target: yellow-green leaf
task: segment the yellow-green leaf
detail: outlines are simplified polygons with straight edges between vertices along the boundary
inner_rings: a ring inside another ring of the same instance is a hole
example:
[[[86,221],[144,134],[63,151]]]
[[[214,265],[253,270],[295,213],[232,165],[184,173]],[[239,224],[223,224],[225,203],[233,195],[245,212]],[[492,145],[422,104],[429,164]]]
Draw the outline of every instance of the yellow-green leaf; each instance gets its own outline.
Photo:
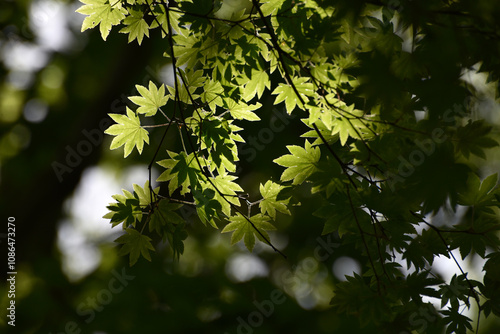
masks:
[[[141,155],[145,141],[149,145],[149,138],[147,130],[141,127],[139,118],[135,114],[134,112],[127,107],[126,110],[128,115],[114,114],[108,114],[117,123],[111,126],[104,132],[107,134],[116,136],[112,141],[110,148],[111,150],[116,149],[124,145],[124,157],[127,157],[135,146]]]

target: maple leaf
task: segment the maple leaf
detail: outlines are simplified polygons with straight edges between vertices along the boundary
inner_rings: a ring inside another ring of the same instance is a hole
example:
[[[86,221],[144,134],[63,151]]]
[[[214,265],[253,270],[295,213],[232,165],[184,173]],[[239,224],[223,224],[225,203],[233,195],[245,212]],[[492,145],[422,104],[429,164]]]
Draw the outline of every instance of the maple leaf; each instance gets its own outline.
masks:
[[[224,101],[228,110],[235,119],[242,119],[250,121],[257,121],[261,119],[254,113],[252,111],[260,108],[261,104],[257,103],[254,105],[248,105],[241,101],[239,103],[231,99],[225,99]]]
[[[306,139],[304,148],[294,145],[287,146],[287,148],[291,154],[282,156],[273,161],[279,165],[287,168],[281,176],[281,181],[286,181],[293,180],[293,184],[297,185],[302,183],[318,169],[317,164],[320,158],[320,149],[317,147],[313,147]]]
[[[147,180],[144,185],[144,187],[140,187],[139,185],[135,184],[133,184],[133,188],[137,198],[139,199],[139,203],[141,207],[145,207],[149,205],[154,199],[155,198],[152,198],[151,188],[150,190],[149,180]],[[158,195],[159,187],[155,188],[153,192]]]
[[[105,41],[113,25],[119,25],[127,13],[127,10],[123,8],[120,1],[113,1],[113,5],[111,5],[109,0],[79,0],[86,5],[79,8],[76,12],[89,16],[84,19],[81,30],[82,32],[88,29],[93,28],[99,24],[102,37]]]
[[[128,98],[139,107],[136,112],[140,114],[144,114],[147,116],[153,116],[157,113],[158,109],[165,105],[169,98],[165,93],[165,87],[163,84],[158,88],[151,80],[149,83],[149,90],[145,87],[140,85],[136,85],[136,88],[141,95],[142,96],[132,96]]]
[[[237,196],[237,192],[242,192],[243,190],[237,183],[233,182],[237,177],[226,173],[215,176],[217,177],[211,179],[213,184],[216,188],[215,190],[212,185],[207,182],[204,186],[215,191],[214,199],[220,203],[221,209],[225,215],[230,216],[231,212],[231,204],[236,206],[240,206],[239,199]],[[216,190],[217,188],[220,192],[220,193]]]
[[[149,27],[147,23],[143,18],[143,13],[140,11],[136,11],[129,8],[129,14],[123,21],[123,25],[127,25],[118,32],[123,33],[129,33],[128,40],[129,43],[136,39],[139,45],[141,44],[144,36],[149,37]]]
[[[222,106],[223,104],[221,96],[224,90],[220,82],[209,80],[204,86],[204,91],[201,95],[201,99],[203,103],[207,103],[210,109],[215,111],[217,106]]]
[[[260,213],[249,218],[252,223],[251,225],[247,218],[238,213],[236,214],[238,215],[230,217],[230,223],[226,225],[221,233],[232,232],[231,241],[232,245],[244,238],[244,243],[248,250],[252,251],[255,244],[255,236],[263,242],[266,242],[262,235],[268,240],[270,240],[269,236],[265,230],[275,230],[276,228],[269,222],[270,218],[267,216]]]
[[[294,110],[297,105],[300,109],[305,109],[302,101],[306,102],[309,100],[307,96],[314,94],[313,84],[307,82],[309,78],[301,78],[295,79],[294,77],[293,82],[296,89],[300,96],[297,96],[295,89],[292,86],[281,83],[278,86],[272,93],[272,94],[277,96],[273,104],[278,104],[281,102],[285,101],[285,104],[288,115]]]
[[[238,161],[238,154],[236,140],[241,142],[244,140],[234,132],[241,130],[222,117],[212,116],[205,112],[200,112],[185,120],[186,122],[197,135],[200,140],[200,147],[203,151],[206,148],[212,161],[211,167],[212,171],[216,167],[220,173],[225,173],[226,170],[232,172],[236,171],[235,161]]]
[[[262,214],[268,214],[271,218],[275,219],[276,215],[276,210],[283,213],[291,215],[289,209],[288,211],[287,205],[290,199],[282,200],[278,200],[277,197],[279,194],[285,187],[278,184],[269,180],[264,184],[265,185],[260,184],[260,192],[263,198],[259,205]]]
[[[167,235],[170,244],[173,250],[174,256],[175,257],[176,255],[179,260],[180,255],[182,255],[184,251],[184,244],[183,240],[187,239],[188,234],[185,228],[186,223],[182,223],[175,226],[175,229],[173,233]]]
[[[130,266],[133,266],[137,261],[140,255],[141,255],[149,261],[151,261],[149,250],[155,250],[151,243],[151,238],[142,234],[136,230],[132,228],[127,228],[126,233],[115,240],[115,242],[123,244],[123,245],[118,253],[121,256],[125,255],[130,253]]]
[[[122,190],[125,195],[114,195],[111,197],[117,201],[114,203],[110,203],[106,208],[111,211],[102,217],[108,219],[109,219],[113,227],[123,222],[123,227],[125,228],[130,225],[135,226],[135,221],[142,219],[142,211],[139,203],[139,199],[130,192],[126,190]]]
[[[111,203],[106,207],[111,211],[102,217],[108,219],[109,219],[113,227],[124,221],[123,227],[125,228],[131,225],[135,227],[136,221],[140,221],[142,218],[142,209],[148,206],[152,201],[149,180],[147,180],[143,188],[136,184],[133,184],[134,194],[126,190],[122,190],[124,195],[114,195],[111,197],[117,201],[115,203]],[[156,195],[159,191],[159,187],[153,190]]]
[[[370,131],[367,125],[367,122],[362,119],[363,111],[354,109],[354,105],[352,105],[343,107],[344,115],[341,117],[334,117],[332,120],[333,127],[332,131],[332,135],[337,134],[339,135],[340,142],[343,147],[345,145],[349,137],[357,139],[365,138],[370,136]],[[325,122],[326,117],[320,118]]]
[[[270,82],[268,74],[265,71],[252,69],[251,72],[251,80],[247,82],[243,90],[243,100],[250,101],[257,93],[257,97],[260,99],[266,87],[269,89],[270,87]]]
[[[467,184],[467,188],[459,193],[458,203],[462,205],[473,206],[486,206],[495,205],[495,192],[494,190],[497,183],[498,177],[497,173],[491,175],[486,178],[481,182],[479,178],[476,174],[472,173],[468,176]]]
[[[174,229],[174,225],[180,224],[184,222],[183,218],[174,211],[182,207],[182,204],[174,203],[171,202],[167,199],[160,200],[151,217],[149,221],[149,231],[156,231],[161,237],[163,234],[163,229],[166,229],[166,233],[173,233],[175,228]]]
[[[105,132],[107,134],[117,136],[112,141],[110,148],[111,150],[116,149],[124,145],[124,157],[127,157],[131,152],[135,145],[140,154],[142,153],[144,142],[149,143],[148,131],[141,127],[139,118],[135,114],[134,112],[127,107],[126,110],[128,115],[114,114],[108,114],[117,123],[109,127]]]
[[[157,162],[158,164],[166,169],[157,179],[158,182],[169,182],[169,192],[170,196],[178,187],[181,187],[181,195],[186,194],[189,190],[188,186],[192,189],[198,184],[199,180],[202,176],[202,174],[193,152],[188,155],[184,152],[177,153],[169,151],[167,151],[171,159],[165,159]],[[205,162],[202,157],[198,157],[202,163]]]

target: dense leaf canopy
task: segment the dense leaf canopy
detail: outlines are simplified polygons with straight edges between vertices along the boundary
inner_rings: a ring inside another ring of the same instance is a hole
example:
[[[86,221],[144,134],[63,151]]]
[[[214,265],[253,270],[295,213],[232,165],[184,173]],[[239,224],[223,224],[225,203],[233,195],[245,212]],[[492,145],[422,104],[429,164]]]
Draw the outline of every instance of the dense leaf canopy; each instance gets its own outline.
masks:
[[[435,323],[447,327],[447,332],[472,329],[471,320],[461,315],[463,303],[470,307],[470,299],[480,305],[480,313],[500,315],[498,295],[490,298],[492,286],[460,276],[461,281],[443,282],[426,272],[437,255],[450,256],[452,250],[458,248],[463,259],[474,253],[483,258],[496,256],[500,245],[498,212],[500,191],[495,190],[497,174],[490,175],[481,183],[472,155],[485,158],[484,150],[499,145],[489,134],[492,127],[471,113],[477,106],[478,95],[473,86],[462,79],[464,71],[488,72],[490,80],[498,80],[498,59],[484,58],[486,39],[498,38],[496,27],[485,24],[476,30],[474,15],[465,11],[460,3],[432,5],[367,3],[358,8],[343,6],[335,1],[242,1],[228,12],[214,2],[179,1],[174,5],[163,1],[131,0],[123,1],[91,0],[77,11],[87,15],[81,30],[99,26],[104,40],[114,24],[126,25],[120,31],[139,43],[149,35],[149,30],[159,28],[165,41],[165,56],[171,60],[175,85],[157,88],[151,81],[148,88],[136,86],[142,97],[129,98],[139,106],[135,112],[151,118],[160,111],[165,134],[173,125],[179,126],[184,149],[157,163],[168,170],[157,179],[168,184],[168,196],[152,192],[154,199],[138,203],[149,214],[128,216],[122,225],[126,233],[116,241],[124,244],[121,253],[129,253],[132,265],[141,253],[149,261],[150,238],[138,232],[149,221],[172,214],[162,203],[171,201],[194,206],[202,222],[208,222],[214,227],[227,223],[222,232],[232,232],[231,244],[243,239],[246,246],[252,252],[257,238],[284,256],[273,244],[266,230],[274,230],[275,208],[287,214],[290,198],[277,199],[284,188],[294,189],[306,182],[322,205],[315,214],[326,219],[323,234],[336,233],[342,248],[352,244],[363,256],[362,276],[355,275],[337,287],[331,303],[339,314],[358,314],[363,325],[373,324],[381,328],[393,325],[396,319],[407,318],[423,303],[422,296],[442,296],[441,308],[451,301],[450,307],[439,310]],[[290,153],[273,161],[284,168],[279,185],[268,179],[265,185],[276,188],[272,197],[264,190],[263,198],[253,203],[232,174],[239,159],[235,140],[241,140],[232,124],[238,121],[259,121],[265,90],[270,90],[272,104],[284,106],[288,114],[297,113],[309,130],[304,146],[292,145],[287,147]],[[125,145],[125,158],[136,145],[139,154],[149,140],[136,115],[127,108],[127,116],[111,115],[117,123],[105,132],[115,136],[110,149]],[[426,217],[444,208],[455,210],[460,205],[472,210],[453,226],[435,227]],[[183,242],[172,242],[178,228],[162,228],[170,219],[157,219],[156,232],[170,243],[174,253],[183,254]],[[396,251],[406,260],[408,269],[415,268],[418,291],[408,284],[396,258]],[[413,15],[418,9],[435,13],[429,22],[421,22]],[[129,208],[111,204],[111,220]],[[168,143],[155,143],[153,162]],[[462,42],[463,50],[450,48],[449,38]],[[460,283],[466,287],[458,293],[445,293]],[[409,330],[418,329],[409,321],[398,325]],[[435,44],[442,44],[442,54],[436,54]],[[251,209],[256,202],[260,204],[262,213]],[[425,114],[417,120],[416,111]],[[485,277],[492,277],[486,267]],[[390,199],[397,196],[397,205]]]

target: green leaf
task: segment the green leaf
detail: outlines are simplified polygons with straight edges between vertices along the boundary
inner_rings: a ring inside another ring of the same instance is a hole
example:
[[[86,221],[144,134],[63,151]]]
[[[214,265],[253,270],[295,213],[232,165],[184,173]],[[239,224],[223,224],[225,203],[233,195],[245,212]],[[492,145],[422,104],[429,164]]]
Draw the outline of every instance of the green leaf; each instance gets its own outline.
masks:
[[[169,242],[171,246],[173,251],[174,257],[177,256],[178,260],[181,254],[182,255],[184,251],[184,243],[183,241],[187,238],[188,234],[185,228],[185,223],[181,223],[181,224],[176,225],[174,230],[173,233],[168,235]]]
[[[192,189],[197,186],[202,175],[201,171],[195,157],[194,152],[188,155],[184,152],[177,153],[169,151],[167,152],[171,159],[165,159],[157,162],[158,164],[167,169],[157,179],[158,182],[169,182],[169,193],[171,196],[177,188],[181,187],[181,195],[186,194],[189,190],[189,186]],[[207,163],[200,157],[198,157],[201,163]]]
[[[344,199],[342,202],[328,205],[322,207],[313,214],[316,216],[327,219],[326,220],[322,234],[325,235],[336,231],[340,237],[347,233],[355,234],[359,232],[358,224],[364,230],[370,229],[371,223],[371,218],[368,213],[359,208],[352,209],[348,200]]]
[[[342,111],[343,117],[334,117],[333,124],[332,134],[338,134],[339,136],[340,142],[343,147],[346,143],[349,137],[356,139],[367,139],[373,136],[373,133],[368,126],[369,122],[365,121],[362,117],[363,115],[363,111],[354,109],[354,105],[342,107],[343,113]],[[325,117],[320,118],[324,121]]]
[[[459,193],[458,203],[462,205],[473,206],[490,206],[498,204],[495,198],[495,192],[493,191],[496,186],[498,178],[498,174],[496,173],[491,175],[486,178],[481,182],[478,176],[474,173],[470,173],[467,182],[467,189],[464,191]]]
[[[297,106],[302,109],[304,109],[304,106],[300,100],[301,98],[306,104],[309,100],[308,96],[314,95],[314,88],[312,83],[308,83],[309,78],[294,78],[293,83],[298,92],[300,97],[298,97],[292,85],[288,85],[281,83],[278,86],[272,93],[273,95],[277,95],[274,104],[277,104],[285,101],[286,109],[289,115],[295,108]]]
[[[499,145],[495,140],[488,136],[492,129],[492,127],[486,124],[484,120],[471,121],[465,126],[458,128],[456,135],[459,139],[456,139],[456,150],[461,152],[467,159],[471,153],[486,160],[486,158],[484,151],[485,148],[491,148]]]
[[[260,213],[248,219],[253,223],[253,227],[247,218],[238,213],[236,214],[238,215],[230,217],[230,223],[226,225],[221,233],[232,232],[231,241],[232,245],[244,238],[245,245],[249,251],[253,250],[255,243],[255,235],[260,241],[265,242],[265,240],[255,229],[259,230],[264,235],[267,240],[270,240],[269,236],[266,231],[271,230],[275,230],[275,228],[269,221],[269,217]]]
[[[153,10],[156,16],[156,20],[153,20],[149,28],[151,29],[158,28],[158,23],[162,26],[161,33],[163,38],[165,37],[169,30],[167,17],[166,16],[166,12],[164,6],[155,6]],[[183,27],[179,23],[179,19],[182,15],[182,13],[170,10],[169,13],[171,24],[171,28],[178,33],[182,33]]]
[[[243,92],[243,99],[246,101],[250,101],[257,93],[257,97],[260,99],[266,87],[270,90],[270,82],[268,74],[262,70],[251,69],[250,81],[248,81],[244,87]]]
[[[494,248],[499,246],[500,242],[497,236],[497,231],[500,230],[500,224],[497,216],[488,214],[483,212],[483,213],[474,218],[469,227],[465,229],[460,225],[456,225],[454,231],[457,232],[449,236],[451,240],[449,245],[453,248],[459,248],[462,258],[467,257],[472,251],[484,258],[486,252],[487,246]]]
[[[257,103],[253,105],[248,105],[241,101],[237,102],[232,99],[224,99],[225,106],[229,111],[233,118],[238,119],[243,119],[249,121],[257,121],[261,119],[254,113],[252,111],[257,109],[261,107],[261,103]]]
[[[449,302],[450,302],[452,309],[459,309],[460,305],[460,301],[464,302],[468,306],[470,306],[469,299],[469,295],[470,287],[465,275],[458,276],[458,278],[456,274],[451,278],[450,284],[445,284],[441,285],[439,290],[441,298],[441,309]]]
[[[170,202],[168,199],[161,199],[158,203],[154,209],[153,213],[150,218],[149,225],[149,232],[156,231],[160,236],[164,236],[163,233],[165,227],[167,232],[173,233],[173,226],[184,222],[184,219],[174,211],[182,207],[182,204]]]
[[[273,182],[269,179],[264,185],[260,184],[260,192],[263,198],[260,202],[259,205],[262,214],[268,214],[271,218],[276,219],[276,210],[282,213],[290,215],[291,214],[287,206],[290,200],[290,198],[283,200],[278,200],[277,198],[279,194],[285,187]]]
[[[287,146],[287,148],[291,154],[282,156],[273,161],[279,165],[287,168],[281,176],[281,181],[286,181],[293,180],[293,184],[297,185],[302,183],[318,169],[317,164],[320,158],[320,149],[317,147],[313,147],[306,139],[304,148],[294,145]]]
[[[151,238],[142,234],[136,230],[132,228],[126,228],[126,233],[115,240],[118,243],[123,244],[118,254],[121,256],[128,254],[130,254],[130,266],[133,266],[137,261],[140,255],[141,255],[149,261],[151,261],[149,250],[155,250],[151,243]]]
[[[140,206],[142,207],[146,207],[156,198],[152,198],[153,194],[152,194],[149,183],[149,180],[147,180],[144,185],[144,187],[140,187],[139,185],[135,184],[133,184],[133,188],[137,198],[139,199]],[[156,196],[157,195],[160,188],[158,187],[154,189],[153,188],[153,192]]]
[[[408,269],[413,264],[418,269],[424,269],[427,265],[432,265],[433,261],[437,255],[441,254],[449,258],[448,250],[446,245],[444,245],[438,234],[432,229],[422,230],[422,233],[413,238],[403,255],[403,259],[406,259]]]
[[[147,116],[153,116],[157,113],[158,109],[165,105],[169,98],[165,93],[165,86],[162,84],[159,89],[151,80],[149,83],[149,90],[145,87],[140,85],[136,85],[136,88],[141,95],[142,96],[132,96],[128,98],[139,107],[136,112],[140,114],[144,114]]]
[[[443,320],[447,324],[449,324],[446,330],[446,334],[457,333],[467,333],[467,330],[473,330],[472,324],[472,320],[466,316],[462,315],[459,310],[451,310],[446,310],[440,312],[445,316]]]
[[[285,1],[286,0],[268,0],[270,1],[265,1],[260,7],[261,10],[265,17],[273,14],[279,10],[282,6]]]
[[[100,24],[100,30],[103,40],[106,40],[113,25],[119,25],[127,13],[127,10],[123,8],[120,1],[112,0],[79,0],[86,5],[82,5],[76,12],[87,15],[83,22],[81,30],[82,32],[88,29],[93,28],[99,24]],[[110,1],[112,2],[113,6],[111,6]]]
[[[226,174],[225,174],[221,174],[211,179],[216,189],[214,189],[212,185],[207,182],[205,185],[206,187],[215,191],[214,199],[220,203],[221,209],[223,213],[227,216],[231,216],[231,204],[236,206],[240,206],[239,198],[237,196],[237,192],[241,192],[244,190],[237,183],[233,182],[238,177]],[[216,191],[217,188],[220,192],[220,193]]]
[[[113,227],[123,222],[123,229],[130,225],[135,226],[137,221],[141,221],[143,209],[144,209],[152,202],[149,181],[145,181],[144,189],[136,184],[133,184],[134,194],[126,190],[122,190],[124,195],[114,195],[111,197],[117,201],[114,203],[110,203],[107,208],[111,211],[102,217],[110,220]],[[159,191],[159,187],[153,190],[156,195]]]
[[[226,170],[232,172],[236,171],[235,161],[238,161],[238,154],[236,141],[244,141],[238,136],[234,136],[233,132],[239,131],[239,129],[231,124],[231,121],[228,121],[221,117],[211,116],[207,113],[201,111],[190,118],[186,119],[186,123],[190,126],[193,132],[201,139],[200,146],[202,150],[207,149],[209,155],[208,160],[212,160],[211,171],[216,167],[220,174],[224,174]]]
[[[359,318],[361,325],[366,325],[371,322],[389,321],[391,316],[391,308],[389,305],[390,300],[380,298],[376,291],[370,288],[364,277],[354,273],[354,276],[345,276],[347,281],[337,283],[334,287],[334,295],[330,303],[334,312],[340,315],[345,314]]]
[[[202,102],[208,104],[210,109],[215,112],[217,106],[222,106],[223,104],[222,97],[221,97],[224,90],[219,81],[210,80],[203,88],[203,93],[201,94],[201,98]]]
[[[213,227],[217,229],[218,228],[216,224],[214,219],[218,219],[218,213],[222,208],[222,207],[219,201],[215,199],[216,191],[211,188],[209,189],[203,182],[200,186],[193,189],[192,193],[195,201],[197,214],[203,224],[209,224]]]
[[[144,37],[144,36],[149,37],[149,27],[147,23],[143,17],[143,12],[134,10],[129,8],[129,15],[123,21],[124,27],[118,32],[123,33],[128,33],[128,41],[130,44],[135,38],[140,46]]]
[[[117,136],[111,141],[110,149],[113,150],[118,148],[124,145],[124,157],[127,157],[135,146],[140,155],[142,153],[144,142],[149,143],[148,131],[141,127],[139,118],[135,114],[134,112],[127,107],[126,110],[128,115],[112,114],[108,115],[117,123],[109,127],[105,132],[107,134]]]
[[[179,34],[174,36],[174,40],[176,44],[174,46],[174,51],[176,58],[177,67],[186,64],[188,68],[193,68],[196,64],[203,56],[200,52],[201,43],[191,36],[184,36]]]
[[[314,123],[317,127],[319,131],[328,144],[333,144],[338,141],[339,137],[338,133],[336,134],[332,134],[331,123],[328,128],[321,119],[317,119]],[[302,119],[303,123],[307,126],[312,129],[301,135],[301,137],[308,138],[315,138],[313,145],[318,145],[323,144],[323,140],[312,126],[313,123],[308,119]]]
[[[122,190],[124,195],[114,195],[111,197],[117,201],[115,203],[111,203],[106,207],[111,211],[102,217],[107,219],[111,219],[112,228],[113,227],[123,222],[123,227],[125,228],[130,225],[135,226],[136,221],[140,221],[142,218],[142,211],[138,197],[126,190]]]

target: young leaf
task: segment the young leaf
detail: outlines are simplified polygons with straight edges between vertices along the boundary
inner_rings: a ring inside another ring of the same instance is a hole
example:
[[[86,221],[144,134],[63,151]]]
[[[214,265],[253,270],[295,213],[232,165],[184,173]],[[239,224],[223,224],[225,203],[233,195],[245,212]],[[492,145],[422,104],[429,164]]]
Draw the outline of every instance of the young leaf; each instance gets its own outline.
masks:
[[[122,256],[130,253],[130,266],[133,266],[137,261],[140,255],[141,255],[149,261],[151,261],[149,250],[155,250],[151,243],[151,238],[142,234],[136,230],[132,228],[127,228],[126,233],[115,240],[115,242],[123,244],[118,254]]]
[[[295,108],[297,106],[303,110],[304,106],[300,100],[292,86],[280,83],[276,89],[272,93],[273,95],[277,95],[274,104],[277,104],[285,100],[286,110],[289,115]],[[294,85],[303,101],[306,102],[310,99],[307,97],[312,95],[314,91],[312,83],[307,82],[308,78],[298,78],[293,80]]]
[[[165,93],[165,86],[162,84],[159,89],[151,80],[149,83],[149,90],[145,87],[140,85],[136,85],[136,88],[141,95],[142,96],[134,96],[128,97],[132,102],[139,106],[136,112],[140,114],[144,114],[147,116],[153,116],[157,113],[158,109],[165,105],[167,102],[169,97]]]
[[[215,199],[216,192],[212,189],[208,189],[205,185],[205,183],[201,183],[200,186],[195,188],[192,192],[195,201],[197,213],[202,223],[206,225],[208,223],[213,227],[217,229],[218,228],[216,224],[214,219],[218,219],[218,213],[222,208],[220,202]]]
[[[204,183],[207,188],[215,190],[214,199],[220,203],[221,209],[223,213],[227,216],[231,216],[231,204],[236,206],[240,206],[239,200],[237,196],[237,192],[242,192],[243,190],[237,183],[233,182],[237,177],[225,173],[216,176],[216,177],[211,179],[214,185],[223,195],[216,191],[208,182]]]
[[[349,137],[357,139],[365,139],[373,134],[368,127],[367,122],[362,119],[363,111],[354,109],[354,105],[350,105],[343,108],[344,112],[345,110],[343,117],[335,117],[333,121],[333,125],[332,134],[338,134],[339,136],[341,145],[344,146],[347,141]],[[325,117],[320,118],[325,122]]]
[[[157,179],[158,182],[169,182],[169,193],[171,196],[178,187],[181,187],[181,195],[187,194],[190,186],[192,190],[199,183],[199,179],[202,177],[201,172],[193,152],[188,155],[184,152],[177,153],[169,151],[166,151],[172,159],[165,159],[157,162],[158,164],[166,169]],[[206,163],[201,157],[197,157],[204,163]]]
[[[222,233],[230,232],[234,231],[231,237],[231,243],[232,245],[244,238],[244,243],[248,250],[252,251],[255,244],[255,236],[264,243],[265,241],[259,233],[254,229],[258,229],[267,240],[270,240],[266,230],[275,230],[275,228],[269,221],[269,217],[260,213],[249,218],[253,225],[243,216],[237,212],[237,215],[230,218],[230,223],[226,225],[222,231]]]
[[[154,199],[152,195],[150,187],[148,179],[145,183],[143,188],[136,184],[133,184],[133,188],[137,198],[139,199],[140,206],[144,208],[148,206]],[[154,194],[158,194],[159,188],[158,186],[157,188],[153,189]]]
[[[141,44],[144,36],[149,37],[149,27],[146,21],[144,20],[142,12],[131,9],[128,10],[130,15],[126,17],[123,21],[124,27],[118,32],[123,33],[128,33],[128,41],[129,43],[136,39],[139,45]]]
[[[124,157],[127,157],[131,152],[135,145],[140,155],[142,153],[144,142],[149,143],[148,131],[141,127],[139,118],[135,114],[134,112],[127,107],[126,110],[128,115],[114,114],[108,114],[117,123],[111,126],[104,132],[107,134],[116,136],[112,141],[110,148],[111,150],[116,149],[124,145]]]
[[[287,148],[291,154],[282,156],[274,160],[274,162],[283,167],[288,167],[281,176],[281,181],[286,181],[293,180],[293,184],[297,185],[302,183],[317,170],[317,164],[320,158],[320,149],[317,147],[313,147],[306,139],[304,148],[294,145],[287,146]]]
[[[139,199],[130,192],[126,190],[122,190],[125,195],[114,195],[111,197],[117,201],[115,203],[111,203],[106,207],[111,211],[102,217],[107,219],[111,219],[112,228],[113,227],[123,222],[123,229],[130,225],[135,226],[136,221],[140,221],[142,218],[142,211],[140,206]]]
[[[212,160],[211,170],[217,168],[220,174],[224,174],[226,170],[232,172],[236,172],[236,166],[234,162],[238,160],[236,141],[243,141],[237,136],[233,136],[233,131],[238,131],[239,129],[226,120],[220,117],[211,116],[201,112],[186,120],[194,133],[201,139],[200,146],[202,150],[207,149],[209,156],[208,160]]]
[[[282,213],[290,215],[287,205],[290,199],[282,200],[278,200],[277,197],[278,195],[285,187],[273,182],[269,179],[264,185],[260,184],[260,192],[263,198],[259,205],[262,214],[268,214],[271,218],[276,219],[276,210]]]
[[[250,80],[245,86],[243,90],[243,99],[246,101],[250,101],[257,93],[257,97],[260,99],[266,87],[270,90],[270,82],[268,74],[265,71],[252,69],[251,74]]]
[[[123,8],[120,1],[108,0],[79,0],[86,5],[82,5],[76,12],[87,15],[83,22],[81,30],[82,32],[88,29],[93,28],[99,24],[100,24],[100,30],[103,40],[106,40],[113,25],[119,25],[127,13],[127,10]],[[112,2],[113,6],[109,3]]]
[[[227,108],[231,114],[235,119],[242,119],[250,121],[257,121],[261,119],[254,113],[252,111],[260,108],[261,104],[257,103],[254,105],[248,105],[241,101],[239,103],[231,99],[225,99],[224,101]]]
[[[215,112],[217,106],[223,106],[222,98],[222,94],[224,90],[220,83],[221,82],[211,80],[203,86],[203,93],[201,94],[201,98],[202,102],[208,104],[210,109]]]

